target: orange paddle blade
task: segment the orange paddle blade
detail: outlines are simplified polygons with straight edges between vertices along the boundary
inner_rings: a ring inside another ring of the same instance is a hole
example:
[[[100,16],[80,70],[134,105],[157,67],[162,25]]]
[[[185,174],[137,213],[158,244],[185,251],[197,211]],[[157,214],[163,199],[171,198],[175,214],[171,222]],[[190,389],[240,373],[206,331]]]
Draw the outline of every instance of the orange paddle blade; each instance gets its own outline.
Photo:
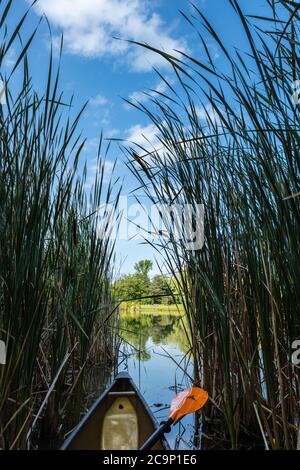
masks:
[[[176,395],[171,401],[170,412],[169,416],[174,422],[177,421],[186,415],[195,412],[204,406],[208,399],[208,393],[204,390],[198,387],[194,387],[185,390]]]

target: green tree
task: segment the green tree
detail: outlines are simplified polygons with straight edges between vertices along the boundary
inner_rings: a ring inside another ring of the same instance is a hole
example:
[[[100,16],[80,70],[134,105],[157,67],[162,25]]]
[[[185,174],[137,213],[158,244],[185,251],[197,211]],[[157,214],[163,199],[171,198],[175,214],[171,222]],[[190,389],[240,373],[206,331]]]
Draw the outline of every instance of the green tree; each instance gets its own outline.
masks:
[[[131,302],[137,302],[141,304],[158,304],[169,305],[182,302],[178,293],[178,289],[176,279],[166,275],[155,275],[151,282],[149,274],[153,266],[152,261],[147,259],[137,262],[134,266],[135,273],[123,276],[115,283],[115,300],[127,300]],[[145,299],[147,296],[150,298]]]
[[[149,274],[152,269],[153,265],[152,261],[147,259],[146,260],[142,260],[136,263],[135,262],[134,269],[136,273],[136,274],[147,277],[149,280]]]
[[[146,297],[151,295],[149,272],[151,271],[153,265],[152,261],[148,260],[141,260],[134,265],[135,270],[134,274],[126,275],[122,277],[116,282],[115,287],[115,297],[117,300],[124,299],[128,299],[130,302],[135,300],[140,303],[146,304],[151,302],[151,299],[147,299],[139,300],[143,297]]]
[[[172,292],[169,283],[170,279],[165,275],[155,275],[151,283],[151,295],[153,295],[152,303],[155,304],[171,304],[173,303]],[[162,298],[157,296],[162,295]],[[168,298],[163,296],[168,295]]]

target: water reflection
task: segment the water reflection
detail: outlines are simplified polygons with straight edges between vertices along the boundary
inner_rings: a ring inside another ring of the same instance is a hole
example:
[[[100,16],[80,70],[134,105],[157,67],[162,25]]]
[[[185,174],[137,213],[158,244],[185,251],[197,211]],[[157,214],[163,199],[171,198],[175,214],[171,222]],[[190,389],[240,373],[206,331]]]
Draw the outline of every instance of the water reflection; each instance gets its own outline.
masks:
[[[130,312],[121,312],[121,335],[124,340],[138,350],[136,355],[141,349],[145,354],[141,359],[146,361],[151,359],[151,354],[147,350],[147,341],[151,338],[154,345],[159,346],[165,345],[165,346],[173,344],[183,353],[187,353],[189,349],[188,342],[184,331],[183,320],[180,314],[176,315],[159,315]]]
[[[189,352],[189,346],[184,329],[184,321],[180,314],[158,314],[157,313],[128,312],[121,312],[121,334],[124,341],[120,356],[120,365],[119,370],[127,370],[135,381],[159,422],[165,420],[168,415],[168,407],[173,395],[192,384],[188,376],[192,377],[192,364]],[[194,423],[193,415],[189,415],[180,424],[173,427],[171,433],[166,436],[172,449],[193,449]]]

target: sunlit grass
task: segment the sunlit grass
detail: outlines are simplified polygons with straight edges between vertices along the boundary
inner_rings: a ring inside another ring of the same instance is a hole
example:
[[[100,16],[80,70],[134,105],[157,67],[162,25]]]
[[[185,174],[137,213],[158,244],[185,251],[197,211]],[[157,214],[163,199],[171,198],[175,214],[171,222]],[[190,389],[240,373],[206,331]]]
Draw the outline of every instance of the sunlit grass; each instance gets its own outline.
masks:
[[[150,304],[143,305],[130,303],[128,306],[125,302],[121,304],[120,309],[121,314],[126,312],[131,313],[137,313],[143,315],[170,315],[181,316],[185,313],[182,304],[174,305],[148,305]]]

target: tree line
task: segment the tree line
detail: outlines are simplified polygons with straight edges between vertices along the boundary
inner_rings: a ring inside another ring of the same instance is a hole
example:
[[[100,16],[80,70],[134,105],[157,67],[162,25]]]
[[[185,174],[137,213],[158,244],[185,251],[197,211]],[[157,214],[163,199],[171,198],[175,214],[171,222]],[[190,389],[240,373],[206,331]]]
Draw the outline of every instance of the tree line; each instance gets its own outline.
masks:
[[[151,260],[145,259],[134,264],[134,273],[121,276],[115,283],[115,300],[125,300],[142,304],[170,305],[180,303],[180,298],[176,291],[176,286],[173,278],[165,274],[155,275],[151,280],[150,273],[153,267],[153,264]]]

